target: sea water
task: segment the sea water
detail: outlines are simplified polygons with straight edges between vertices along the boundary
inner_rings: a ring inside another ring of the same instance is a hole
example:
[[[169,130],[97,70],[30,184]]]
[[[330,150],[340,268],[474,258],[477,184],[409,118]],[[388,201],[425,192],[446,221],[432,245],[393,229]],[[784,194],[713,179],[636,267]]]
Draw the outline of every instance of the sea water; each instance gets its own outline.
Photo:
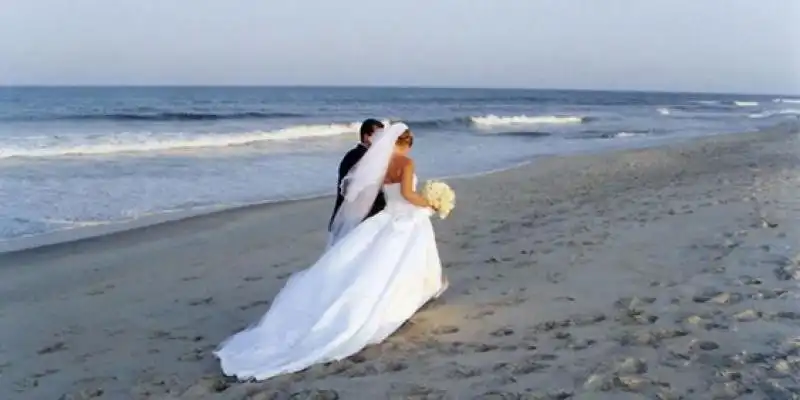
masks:
[[[233,87],[72,87],[68,88],[0,88],[0,242],[70,229],[129,223],[159,215],[197,213],[257,203],[329,194],[335,190],[338,159],[357,142],[359,122],[368,117],[406,122],[417,135],[413,152],[421,178],[480,173],[534,160],[536,156],[643,146],[691,137],[766,129],[777,124],[796,123],[800,114],[800,100],[787,96],[769,96],[624,92],[461,89]]]

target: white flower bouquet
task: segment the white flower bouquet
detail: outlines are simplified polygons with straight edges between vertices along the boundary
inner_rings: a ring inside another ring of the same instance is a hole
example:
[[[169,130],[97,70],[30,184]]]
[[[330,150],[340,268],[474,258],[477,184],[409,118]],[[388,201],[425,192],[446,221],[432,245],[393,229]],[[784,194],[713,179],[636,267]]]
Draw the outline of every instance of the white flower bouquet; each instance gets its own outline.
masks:
[[[455,207],[455,193],[446,183],[434,180],[430,180],[425,182],[420,193],[435,209],[441,219],[445,219]]]

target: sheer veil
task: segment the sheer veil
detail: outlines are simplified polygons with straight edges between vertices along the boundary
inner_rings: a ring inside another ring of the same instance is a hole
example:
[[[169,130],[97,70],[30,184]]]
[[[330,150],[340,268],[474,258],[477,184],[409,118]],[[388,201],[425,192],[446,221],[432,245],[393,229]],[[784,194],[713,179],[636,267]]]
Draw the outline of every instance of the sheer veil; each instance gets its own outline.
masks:
[[[376,133],[371,145],[359,162],[355,165],[342,181],[340,189],[344,196],[344,201],[334,217],[328,247],[332,246],[363,221],[368,214],[383,184],[386,172],[393,153],[396,141],[408,128],[406,124],[400,123],[395,123]]]

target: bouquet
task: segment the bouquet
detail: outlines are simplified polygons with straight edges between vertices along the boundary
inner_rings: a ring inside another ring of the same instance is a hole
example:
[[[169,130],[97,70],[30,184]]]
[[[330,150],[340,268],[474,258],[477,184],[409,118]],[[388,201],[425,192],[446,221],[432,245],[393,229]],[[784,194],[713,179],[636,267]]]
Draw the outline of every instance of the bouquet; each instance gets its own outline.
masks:
[[[434,180],[430,180],[425,182],[420,193],[436,210],[441,219],[445,219],[455,207],[455,193],[446,183]]]

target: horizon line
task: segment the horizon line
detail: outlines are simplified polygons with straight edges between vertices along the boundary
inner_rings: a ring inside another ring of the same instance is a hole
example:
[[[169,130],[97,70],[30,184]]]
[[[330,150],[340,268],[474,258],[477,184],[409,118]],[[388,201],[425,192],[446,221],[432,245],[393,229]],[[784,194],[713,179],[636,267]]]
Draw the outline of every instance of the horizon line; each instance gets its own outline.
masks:
[[[712,91],[652,89],[614,89],[580,88],[532,87],[460,86],[393,85],[314,84],[216,84],[212,83],[204,84],[184,84],[180,83],[166,84],[120,84],[98,83],[80,83],[50,84],[26,83],[24,84],[0,84],[0,90],[8,88],[139,88],[276,88],[299,89],[416,89],[439,90],[479,90],[502,91],[541,91],[564,92],[595,92],[618,93],[645,93],[680,94],[731,95],[772,96],[800,96],[800,92],[795,94],[787,93],[759,92],[740,92],[728,91],[724,92]]]

